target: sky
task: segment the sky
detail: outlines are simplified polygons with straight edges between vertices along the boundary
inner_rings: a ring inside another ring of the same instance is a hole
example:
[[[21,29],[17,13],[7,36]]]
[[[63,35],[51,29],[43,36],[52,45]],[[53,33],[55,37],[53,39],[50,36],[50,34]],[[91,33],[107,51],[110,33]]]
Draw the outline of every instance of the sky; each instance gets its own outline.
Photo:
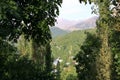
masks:
[[[92,5],[87,4],[85,5],[84,3],[80,4],[79,1],[80,0],[63,0],[62,7],[60,9],[60,14],[58,18],[70,20],[82,20],[87,19],[93,16],[95,16],[95,14],[91,14],[92,11],[91,8]]]

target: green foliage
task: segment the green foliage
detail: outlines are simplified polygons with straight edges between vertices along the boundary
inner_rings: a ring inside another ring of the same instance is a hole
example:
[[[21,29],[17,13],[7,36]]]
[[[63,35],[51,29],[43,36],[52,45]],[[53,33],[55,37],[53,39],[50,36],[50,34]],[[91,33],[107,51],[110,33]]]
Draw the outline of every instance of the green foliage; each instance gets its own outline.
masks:
[[[120,36],[120,31],[114,31],[116,30],[112,31],[109,42],[110,42],[111,50],[113,53],[113,64],[112,65],[113,69],[112,76],[113,74],[112,79],[113,80],[119,80],[120,78],[120,47],[119,49],[120,45],[120,38],[119,34]]]
[[[39,65],[39,67],[33,66],[36,63],[32,63],[27,60],[27,59],[22,58],[21,59],[19,55],[15,54],[15,55],[10,54],[13,58],[6,62],[6,60],[5,61],[6,65],[5,66],[8,71],[5,75],[3,79],[4,80],[26,80],[48,80],[54,80],[50,78],[51,64],[51,53],[50,46],[51,36],[49,27],[52,26],[54,26],[54,22],[56,21],[55,16],[56,18],[59,14],[59,6],[61,6],[62,0],[1,0],[0,3],[0,39],[7,42],[10,41],[17,42],[18,38],[22,35],[26,36],[25,37],[25,40],[31,40],[32,38],[33,43],[32,47],[35,55],[39,55],[38,58],[41,54],[45,60],[42,65]],[[46,68],[47,69],[41,68],[43,69],[38,69],[45,64]],[[41,50],[41,46],[45,47],[43,51],[39,51]],[[7,56],[6,59],[10,57],[8,56],[4,53],[5,56]],[[12,71],[15,76],[15,78],[12,74]],[[33,68],[33,69],[35,71],[29,70]],[[14,66],[9,65],[7,64],[11,64]],[[32,76],[31,75],[31,74],[35,76],[34,77]],[[17,58],[16,55],[17,55],[19,57]],[[40,61],[41,60],[42,62],[42,59],[38,60]],[[19,61],[15,61],[16,59]],[[25,75],[22,74],[25,73]],[[42,54],[45,53],[44,55]],[[16,70],[17,72],[14,71]],[[46,75],[41,75],[44,74]],[[18,59],[20,58],[20,60]],[[20,69],[19,67],[20,65]],[[49,69],[50,67],[50,71]],[[28,72],[27,70],[28,68]],[[29,63],[31,64],[28,64]],[[24,66],[21,66],[22,65]],[[28,67],[29,66],[31,67]],[[22,76],[24,77],[21,77]],[[31,77],[33,78],[30,78]],[[48,78],[45,78],[46,77]]]
[[[15,45],[17,45],[17,49],[18,53],[22,55],[22,56],[26,56],[26,55],[30,58],[32,58],[33,51],[32,44],[32,40],[29,40],[29,41],[24,38],[24,34],[23,36],[22,34],[18,40],[18,43]]]
[[[78,74],[79,80],[83,79],[84,80],[96,80],[96,67],[97,69],[96,64],[97,64],[96,61],[99,51],[100,46],[100,42],[99,38],[98,38],[94,35],[89,34],[85,41],[81,47],[81,49],[79,53],[78,55],[77,53],[75,60],[80,64],[76,65],[76,70]],[[120,43],[120,38],[119,36],[120,32],[118,31],[112,31],[112,33],[110,37],[109,41],[111,48],[111,49],[113,53],[113,58],[112,71],[113,69],[112,76],[112,80],[118,80],[120,79],[119,75],[120,77],[119,73],[120,75],[120,65],[119,60],[120,62],[120,57],[119,53],[120,53],[119,47]]]
[[[0,56],[0,64],[1,62],[0,67],[0,76],[1,80],[53,80],[53,76],[52,78],[53,75],[45,71],[41,70],[40,65],[39,65],[35,63],[33,62],[35,61],[29,60],[28,59],[26,56],[20,57],[20,55],[18,54],[8,54],[2,53],[4,54],[0,54],[1,58]]]
[[[77,80],[77,77],[72,74],[69,74],[66,79],[67,80]]]
[[[75,69],[76,68],[72,65],[67,66],[69,67],[61,67],[62,72],[61,73],[61,80],[72,79],[77,80],[77,75]],[[69,76],[72,74],[72,76],[70,78]]]
[[[43,43],[47,43],[45,42],[52,38],[51,37],[50,33],[49,26],[53,26],[55,21],[56,21],[55,16],[56,18],[59,14],[59,8],[57,7],[61,6],[62,0],[54,0],[50,1],[44,0],[23,0],[5,0],[7,1],[2,0],[0,4],[0,34],[3,39],[15,40],[15,42],[22,33],[25,35],[26,39],[30,39],[31,38],[35,40],[36,42]],[[6,34],[1,34],[4,32],[6,32]]]
[[[59,57],[62,59],[63,59],[63,63],[69,62],[66,60],[68,60],[68,56],[71,57],[71,56],[75,56],[76,54],[77,52],[78,54],[79,48],[82,44],[83,43],[85,38],[86,38],[86,36],[85,32],[87,32],[94,33],[95,31],[95,29],[91,29],[89,30],[85,30],[75,31],[70,33],[63,36],[56,37],[53,39],[51,44],[53,56],[56,58]]]
[[[96,63],[96,61],[98,57],[100,47],[101,43],[100,39],[94,35],[92,34],[88,34],[88,35],[85,41],[81,47],[81,48],[80,52],[76,55],[75,59],[78,63],[78,65],[76,65],[76,69],[78,76],[79,80],[96,80],[97,68],[99,67],[95,67],[97,66],[95,65],[99,63]],[[120,31],[113,30],[112,32],[111,30],[111,33],[109,37],[109,43],[111,48],[113,60],[112,65],[112,73],[111,80],[118,80],[120,79],[119,75],[120,77],[120,54],[119,56],[120,51],[119,46],[120,48],[120,39],[119,34],[120,36]]]
[[[12,53],[16,53],[14,52],[18,49],[15,47],[14,47],[12,43],[6,41],[0,40],[0,53],[6,53],[6,54],[11,52]]]
[[[95,33],[96,29],[92,29],[88,30],[84,30],[76,31],[70,33],[63,36],[55,37],[52,42],[51,44],[53,56],[55,57],[55,59],[59,57],[64,61],[60,63],[61,67],[61,78],[62,80],[66,80],[67,76],[71,74],[72,73],[74,77],[76,76],[76,72],[74,67],[75,61],[74,63],[73,58],[76,54],[77,53],[78,53],[80,49],[78,48],[83,44],[85,37],[86,39],[86,34],[85,32]],[[65,64],[67,63],[70,63],[70,65]]]
[[[97,31],[98,31],[97,33],[99,38],[101,42],[101,48],[100,46],[99,51],[100,49],[99,54],[96,60],[97,72],[96,70],[97,74],[97,75],[96,79],[99,80],[111,80],[111,78],[112,74],[111,76],[112,68],[111,69],[112,62],[112,56],[108,40],[109,40],[109,35],[111,23],[111,16],[110,7],[111,3],[110,5],[111,1],[109,0],[100,0],[96,1],[96,3],[97,7],[98,5],[98,9],[99,15],[100,15],[98,20],[97,21]]]
[[[75,59],[78,64],[76,66],[76,71],[78,75],[79,80],[96,80],[96,56],[98,55],[99,49],[101,44],[99,43],[101,43],[98,37],[94,34],[87,33],[87,37],[80,49],[81,49],[77,55],[76,55],[74,59]]]

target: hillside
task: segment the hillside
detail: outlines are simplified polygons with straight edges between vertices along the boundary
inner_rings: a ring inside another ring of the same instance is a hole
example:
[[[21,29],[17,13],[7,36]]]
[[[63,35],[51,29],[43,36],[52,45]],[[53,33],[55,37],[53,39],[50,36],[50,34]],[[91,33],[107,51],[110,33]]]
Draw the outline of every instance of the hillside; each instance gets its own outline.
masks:
[[[52,45],[52,49],[53,55],[55,58],[55,59],[59,57],[63,60],[63,61],[62,65],[66,65],[64,64],[69,62],[70,64],[72,60],[72,58],[73,58],[75,54],[77,54],[80,49],[80,47],[85,39],[86,37],[85,31],[86,32],[94,33],[95,31],[95,29],[90,29],[88,30],[84,30],[74,31],[63,36],[61,36],[54,38],[51,44]]]
[[[61,29],[57,27],[52,27],[50,28],[51,32],[53,38],[59,36],[64,35],[70,32],[68,31],[66,31]]]
[[[71,72],[73,76],[77,76],[75,66],[74,68],[75,62],[73,59],[76,54],[80,51],[80,47],[84,41],[86,37],[86,33],[85,32],[95,33],[96,29],[94,28],[95,29],[90,29],[84,30],[74,31],[62,36],[58,36],[54,38],[53,39],[51,44],[52,54],[54,58],[55,59],[56,59],[60,58],[62,62],[60,63],[61,73],[61,80],[66,80],[67,76],[71,74]]]

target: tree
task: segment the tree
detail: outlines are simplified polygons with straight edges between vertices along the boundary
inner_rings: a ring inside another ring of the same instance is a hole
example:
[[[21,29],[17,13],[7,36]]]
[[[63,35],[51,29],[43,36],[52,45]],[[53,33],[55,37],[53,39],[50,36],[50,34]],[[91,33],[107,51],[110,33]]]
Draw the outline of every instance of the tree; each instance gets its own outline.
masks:
[[[112,79],[110,80],[119,80],[120,78],[120,48],[119,50],[120,42],[120,38],[119,34],[120,36],[120,31],[113,30],[110,36],[109,42],[110,44],[111,49],[113,56],[112,55],[113,60],[112,69]]]
[[[40,66],[39,68],[40,65],[35,63],[33,60],[27,60],[29,59],[25,56],[21,56],[20,54],[16,54],[8,53],[10,54],[1,53],[0,56],[0,64],[1,62],[0,67],[0,76],[1,80],[54,80],[54,78],[53,74],[49,74],[48,72],[41,70]]]
[[[112,63],[112,55],[109,44],[109,35],[111,31],[109,30],[114,29],[115,29],[116,25],[116,24],[114,25],[115,20],[116,21],[118,22],[120,20],[118,20],[120,12],[120,8],[119,6],[120,0],[89,0],[89,3],[93,2],[98,6],[98,10],[99,14],[100,15],[98,20],[97,21],[97,31],[99,38],[101,42],[101,45],[99,53],[96,60],[98,61],[96,61],[97,71],[97,75],[96,79],[99,80],[110,80],[112,75],[111,76],[112,71],[112,67],[111,69]],[[111,13],[110,7],[113,4],[115,7],[116,11],[115,15],[115,19],[114,20],[114,16],[113,13],[115,12]],[[82,1],[86,3],[87,3],[87,0],[79,0],[81,4]],[[119,27],[117,27],[117,30],[119,30]],[[114,26],[112,27],[113,24]],[[112,1],[112,4],[111,3]]]
[[[26,40],[32,40],[33,51],[32,60],[33,58],[36,63],[39,63],[40,69],[43,70],[44,70],[50,74],[51,70],[51,62],[52,64],[51,57],[51,52],[50,48],[51,34],[49,27],[53,26],[56,20],[55,17],[57,17],[59,14],[59,6],[61,6],[62,0],[1,0],[0,5],[0,37],[1,39],[6,41],[17,42],[18,38],[22,35],[24,35]]]
[[[13,41],[17,41],[17,40],[22,33],[25,37],[25,39],[29,40],[32,39],[33,43],[33,59],[41,64],[43,64],[39,62],[42,60],[39,57],[41,54],[44,60],[43,61],[43,63],[46,65],[42,66],[47,68],[46,69],[52,68],[51,67],[51,57],[50,44],[49,44],[51,40],[51,36],[49,27],[54,25],[55,20],[56,22],[55,16],[56,18],[59,14],[59,6],[61,6],[62,0],[27,0],[2,0],[0,4],[0,35],[2,39],[7,40]],[[41,46],[43,46],[43,53],[41,50]],[[7,34],[2,34],[5,33]]]
[[[109,10],[110,2],[109,0],[104,0],[103,2],[99,2],[98,4],[100,17],[99,18],[98,23],[97,21],[98,34],[100,38],[101,42],[101,46],[99,54],[96,63],[97,61],[97,79],[100,80],[110,80],[111,78],[111,70],[112,60],[111,56],[112,57],[108,41],[109,32],[110,22],[110,14]]]
[[[96,59],[97,55],[98,57],[98,53],[100,50],[101,45],[100,47],[101,43],[101,42],[99,38],[96,34],[87,33],[86,32],[87,36],[83,44],[80,48],[80,50],[78,54],[76,55],[74,59],[75,59],[78,64],[76,66],[75,64],[77,75],[78,73],[78,79],[81,80],[98,80],[96,78],[97,74],[96,76],[97,72]]]
[[[111,1],[105,0],[107,1],[103,0],[105,1],[99,2],[99,5],[98,3],[100,17],[97,23],[98,29],[98,35],[100,35],[101,43],[102,41],[102,46],[100,50],[100,54],[97,63],[98,61],[97,65],[98,63],[98,72],[97,70],[98,74],[98,80],[108,80],[112,79],[113,76],[111,75],[112,71],[112,63],[114,63],[112,57],[113,55],[110,49],[110,46],[108,46],[112,43],[110,42],[109,44],[109,39],[110,39],[109,37],[112,29],[113,30],[114,30],[116,26],[116,24],[114,22],[115,18],[116,20],[117,18],[118,17],[114,18],[113,13],[111,15],[111,10],[109,9]],[[119,1],[120,0],[116,1],[118,0],[115,0],[116,4],[119,4]],[[116,22],[118,22],[117,20]],[[118,29],[119,31],[119,28]]]

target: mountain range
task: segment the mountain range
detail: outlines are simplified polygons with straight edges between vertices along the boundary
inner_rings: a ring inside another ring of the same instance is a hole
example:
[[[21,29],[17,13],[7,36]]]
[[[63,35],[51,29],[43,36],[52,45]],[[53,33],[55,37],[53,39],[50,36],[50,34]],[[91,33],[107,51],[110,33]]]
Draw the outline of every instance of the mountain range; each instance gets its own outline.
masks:
[[[51,32],[53,36],[53,37],[57,37],[55,36],[66,34],[73,31],[80,30],[91,29],[96,27],[96,21],[98,18],[98,16],[94,16],[90,18],[82,21],[80,20],[76,21],[72,21],[64,19],[57,19],[57,22],[56,22],[54,27],[51,27]]]
[[[95,16],[93,17],[92,17],[86,20],[79,22],[76,24],[70,27],[71,32],[72,31],[77,30],[81,30],[95,28],[96,26],[96,21],[98,18],[99,17]]]
[[[98,16],[94,16],[92,17],[82,21],[80,20],[76,21],[72,21],[64,19],[57,19],[57,23],[56,21],[55,26],[50,28],[53,39],[55,37],[64,35],[69,33],[73,31],[84,30],[88,29],[92,29],[96,27],[96,21],[98,18]]]

